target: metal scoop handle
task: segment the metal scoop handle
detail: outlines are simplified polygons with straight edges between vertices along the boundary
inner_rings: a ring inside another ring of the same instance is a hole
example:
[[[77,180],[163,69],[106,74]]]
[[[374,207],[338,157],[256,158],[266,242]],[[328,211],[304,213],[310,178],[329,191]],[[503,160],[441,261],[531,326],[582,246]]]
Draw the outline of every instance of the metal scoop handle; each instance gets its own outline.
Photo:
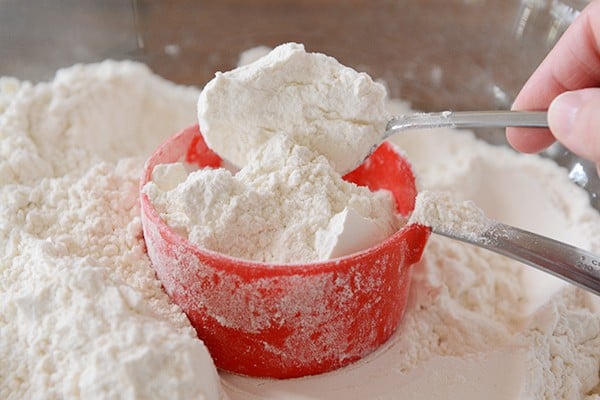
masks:
[[[494,223],[485,231],[478,235],[464,234],[433,230],[436,233],[481,247],[524,263],[560,278],[600,296],[600,257],[582,249],[527,231],[508,225],[500,223]]]
[[[445,111],[437,113],[418,113],[393,117],[388,123],[383,138],[384,140],[395,134],[408,129],[419,129],[449,127],[454,128],[497,127],[548,127],[547,112],[543,111],[469,111],[461,112]]]

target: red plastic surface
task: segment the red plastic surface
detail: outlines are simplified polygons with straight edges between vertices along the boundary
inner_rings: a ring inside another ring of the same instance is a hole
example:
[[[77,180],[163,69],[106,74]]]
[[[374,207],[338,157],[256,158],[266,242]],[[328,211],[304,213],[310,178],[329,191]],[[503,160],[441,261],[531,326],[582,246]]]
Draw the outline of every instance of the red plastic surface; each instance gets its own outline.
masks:
[[[217,367],[233,372],[252,376],[288,378],[321,373],[344,366],[367,355],[387,340],[397,327],[404,312],[409,288],[411,265],[420,259],[430,232],[428,228],[418,225],[407,225],[382,243],[359,253],[332,260],[309,264],[267,264],[237,259],[196,247],[170,229],[155,211],[146,195],[141,193],[141,206],[143,230],[149,256],[160,280],[173,301],[181,307],[210,351]],[[347,175],[345,179],[375,189],[384,188],[392,191],[402,214],[407,215],[413,208],[416,195],[415,181],[409,165],[390,144],[383,144],[361,167]],[[171,138],[158,148],[146,163],[141,185],[147,182],[155,165],[184,160],[202,167],[218,167],[221,159],[206,146],[197,125],[186,129]]]

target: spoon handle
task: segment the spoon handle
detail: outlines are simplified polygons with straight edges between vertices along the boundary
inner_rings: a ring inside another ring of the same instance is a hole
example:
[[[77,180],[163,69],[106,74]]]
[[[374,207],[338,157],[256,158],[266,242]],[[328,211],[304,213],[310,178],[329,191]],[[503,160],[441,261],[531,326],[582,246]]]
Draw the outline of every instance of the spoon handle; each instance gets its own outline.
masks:
[[[547,115],[547,111],[513,111],[503,110],[501,111],[469,111],[459,112],[447,111],[436,113],[418,113],[393,117],[388,123],[384,135],[384,139],[396,133],[409,129],[439,128],[443,127],[460,128],[489,127],[506,127],[510,126],[521,127],[548,127]]]
[[[527,231],[501,223],[494,223],[485,231],[478,235],[462,235],[444,231],[433,232],[479,246],[519,261],[558,277],[600,296],[600,257],[582,249]]]

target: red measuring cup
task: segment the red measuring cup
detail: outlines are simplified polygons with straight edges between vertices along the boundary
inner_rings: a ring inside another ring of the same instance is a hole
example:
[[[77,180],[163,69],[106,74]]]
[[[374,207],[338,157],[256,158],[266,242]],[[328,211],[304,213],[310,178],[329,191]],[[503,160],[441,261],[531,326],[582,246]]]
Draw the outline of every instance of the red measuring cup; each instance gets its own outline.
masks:
[[[145,194],[141,193],[141,215],[147,251],[157,275],[171,299],[181,307],[208,348],[217,367],[231,372],[260,377],[288,378],[321,373],[338,368],[364,357],[386,341],[398,326],[404,312],[409,289],[411,266],[420,259],[430,232],[429,228],[418,225],[407,225],[378,245],[354,254],[326,261],[300,264],[269,264],[239,259],[197,247],[175,232],[162,220]],[[392,191],[399,212],[406,216],[412,211],[417,191],[410,166],[391,144],[385,142],[358,168],[344,177],[348,181],[367,186],[372,190],[385,189]],[[184,161],[200,167],[219,167],[222,160],[207,147],[197,125],[183,130],[163,143],[147,160],[141,182],[142,188],[151,178],[152,170],[157,164]]]

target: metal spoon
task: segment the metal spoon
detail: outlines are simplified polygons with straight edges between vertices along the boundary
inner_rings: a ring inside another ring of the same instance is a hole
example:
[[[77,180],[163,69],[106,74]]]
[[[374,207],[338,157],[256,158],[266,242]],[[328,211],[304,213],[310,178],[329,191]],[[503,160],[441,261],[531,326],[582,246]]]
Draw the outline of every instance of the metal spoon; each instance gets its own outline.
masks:
[[[415,113],[393,117],[388,121],[385,131],[378,142],[373,145],[363,160],[369,157],[377,148],[382,142],[388,139],[395,134],[411,129],[427,129],[447,127],[452,128],[471,128],[482,127],[486,128],[497,127],[548,127],[547,115],[547,111],[515,111],[504,110],[500,111],[464,111],[458,112],[450,111],[446,111],[434,113]]]
[[[480,232],[458,232],[440,227],[432,227],[432,232],[481,247],[524,263],[574,284],[595,294],[600,296],[600,257],[582,249],[524,230],[491,220],[490,224],[486,225],[486,229]]]
[[[371,147],[365,156],[354,166],[356,167],[363,162],[374,153],[381,143],[398,133],[411,129],[427,129],[447,127],[452,128],[501,127],[548,127],[547,116],[547,112],[543,111],[504,111],[466,111],[462,112],[446,111],[435,113],[415,113],[393,117],[388,121],[385,131]],[[346,170],[342,173],[350,172],[350,170]]]
[[[473,111],[459,112],[447,111],[436,113],[418,113],[393,117],[388,123],[381,140],[384,140],[395,134],[408,129],[418,129],[447,127],[454,128],[495,127],[548,127],[547,112],[543,111]]]

